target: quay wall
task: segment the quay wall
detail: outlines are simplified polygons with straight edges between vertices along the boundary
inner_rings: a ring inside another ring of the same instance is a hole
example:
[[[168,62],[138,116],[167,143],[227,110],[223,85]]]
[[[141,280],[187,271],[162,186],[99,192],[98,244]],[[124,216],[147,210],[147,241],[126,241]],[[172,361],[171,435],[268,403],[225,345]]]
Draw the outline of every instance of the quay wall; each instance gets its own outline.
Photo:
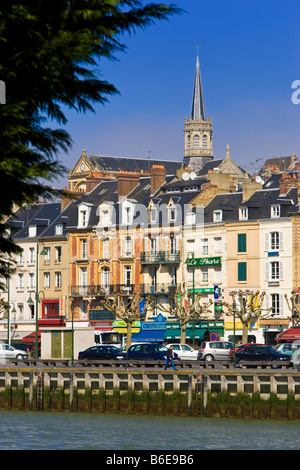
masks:
[[[104,413],[138,414],[245,418],[300,419],[300,372],[287,370],[283,371],[273,370],[209,370],[185,371],[136,369],[131,370],[88,368],[81,369],[68,367],[64,368],[41,368],[16,367],[12,368],[0,368],[0,409]]]

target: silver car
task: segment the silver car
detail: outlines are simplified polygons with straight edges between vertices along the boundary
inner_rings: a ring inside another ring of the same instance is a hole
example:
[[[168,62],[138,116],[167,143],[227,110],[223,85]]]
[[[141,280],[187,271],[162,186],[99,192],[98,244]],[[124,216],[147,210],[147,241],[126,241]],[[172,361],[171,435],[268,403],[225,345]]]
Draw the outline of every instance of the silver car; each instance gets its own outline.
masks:
[[[0,362],[2,358],[3,359],[27,359],[28,355],[26,351],[16,349],[13,347],[7,344],[1,343],[0,346]]]
[[[211,341],[209,342],[204,342],[202,343],[198,353],[198,360],[204,360],[208,361],[219,360],[229,360],[230,349],[234,347],[233,343],[226,341]]]

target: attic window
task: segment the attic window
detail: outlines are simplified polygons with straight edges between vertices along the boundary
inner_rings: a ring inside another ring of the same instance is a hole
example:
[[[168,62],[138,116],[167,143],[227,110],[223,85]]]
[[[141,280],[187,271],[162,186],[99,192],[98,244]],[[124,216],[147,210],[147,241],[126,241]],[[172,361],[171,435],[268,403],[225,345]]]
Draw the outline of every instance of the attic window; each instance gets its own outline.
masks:
[[[35,226],[29,226],[28,232],[28,236],[31,237],[35,237],[37,233],[37,227]]]
[[[63,233],[63,225],[61,224],[56,224],[55,227],[55,234],[58,235],[62,235]]]
[[[220,210],[215,210],[213,213],[213,221],[216,222],[222,221],[222,211]]]
[[[271,206],[271,218],[279,218],[280,216],[280,205],[275,205]]]
[[[248,220],[248,209],[247,207],[245,208],[239,208],[239,220]]]

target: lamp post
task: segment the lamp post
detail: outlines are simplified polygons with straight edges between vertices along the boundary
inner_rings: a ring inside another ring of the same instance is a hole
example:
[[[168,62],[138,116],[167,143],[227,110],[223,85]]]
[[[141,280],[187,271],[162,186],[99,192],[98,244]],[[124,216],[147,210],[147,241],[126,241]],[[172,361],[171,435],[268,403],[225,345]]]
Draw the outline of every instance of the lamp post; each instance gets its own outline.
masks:
[[[232,308],[233,314],[233,324],[234,342],[234,347],[233,364],[234,369],[236,366],[236,341],[235,328],[235,324],[236,306],[236,302],[234,296],[233,298]]]
[[[190,265],[191,262],[193,271],[192,272],[192,300],[194,305],[195,295],[195,262],[194,260],[195,256],[194,252],[190,252],[192,251],[188,252],[188,260],[187,260]],[[195,346],[195,319],[193,316],[193,346]]]
[[[39,247],[40,243],[38,242],[37,241],[36,260],[36,291],[33,290],[29,293],[33,292],[35,295],[35,300],[36,310],[35,314],[36,320],[35,343],[35,356],[37,360],[38,358],[38,306],[40,302],[39,295],[42,292],[45,298],[45,296],[44,292],[38,290],[39,288],[38,283],[39,285],[38,273],[39,275]],[[44,247],[44,245],[41,241],[41,245],[43,246],[42,250],[40,254],[46,256],[47,252]],[[34,303],[31,297],[31,295],[28,300],[28,304],[32,304]]]
[[[10,304],[13,304],[13,306],[12,313],[16,313],[16,311],[14,303],[12,302],[8,304],[8,338],[7,342],[9,346],[11,343],[10,331],[11,327],[10,315],[10,311],[11,307]]]
[[[74,364],[74,307],[72,303],[71,305],[71,316],[72,334],[72,338],[71,349],[72,347],[71,354],[71,361],[72,367]]]

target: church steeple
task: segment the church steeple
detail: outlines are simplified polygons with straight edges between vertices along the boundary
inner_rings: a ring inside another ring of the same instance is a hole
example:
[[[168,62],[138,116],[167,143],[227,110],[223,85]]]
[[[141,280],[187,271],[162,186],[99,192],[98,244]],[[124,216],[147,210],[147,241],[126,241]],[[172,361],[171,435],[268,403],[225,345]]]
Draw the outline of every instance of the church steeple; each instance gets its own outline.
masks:
[[[191,117],[190,119],[185,118],[185,129],[184,127],[185,139],[184,165],[190,167],[196,172],[202,169],[206,162],[213,159],[212,142],[212,122],[211,118],[206,119],[206,114],[203,90],[200,70],[199,57],[197,52],[196,70],[195,75],[192,104]]]
[[[194,84],[194,88],[192,106],[191,115],[191,119],[195,121],[206,120],[206,116],[204,99],[200,69],[199,58],[197,54],[196,70]]]

